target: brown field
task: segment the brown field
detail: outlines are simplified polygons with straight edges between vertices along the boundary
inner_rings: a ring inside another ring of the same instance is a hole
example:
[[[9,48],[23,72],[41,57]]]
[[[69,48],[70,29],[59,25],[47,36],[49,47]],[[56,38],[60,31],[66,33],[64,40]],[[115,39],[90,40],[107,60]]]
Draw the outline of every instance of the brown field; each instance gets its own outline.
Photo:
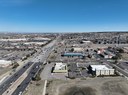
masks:
[[[128,95],[128,81],[126,79],[119,77],[111,77],[113,78],[108,77],[106,78],[94,78],[83,80],[66,80],[68,81],[57,80],[51,81],[47,87],[47,91],[48,95]]]

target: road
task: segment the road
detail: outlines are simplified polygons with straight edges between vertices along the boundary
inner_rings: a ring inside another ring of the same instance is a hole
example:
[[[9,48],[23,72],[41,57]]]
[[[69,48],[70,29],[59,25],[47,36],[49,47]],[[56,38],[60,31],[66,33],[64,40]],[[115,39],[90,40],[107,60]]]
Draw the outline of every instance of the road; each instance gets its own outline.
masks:
[[[104,59],[104,60],[100,60],[100,62],[103,62],[109,65],[109,66],[114,67],[116,70],[123,74],[124,76],[128,77],[128,72],[125,69],[120,68],[118,65],[112,63]],[[124,61],[119,61],[119,62],[124,62]],[[126,62],[126,61],[125,62]]]
[[[36,73],[40,68],[38,67],[43,63],[40,62],[38,62],[34,64],[31,69],[28,75],[24,80],[23,82],[22,80],[22,82],[13,93],[12,95],[20,95],[18,94],[24,92],[26,88],[32,79],[35,75]]]
[[[19,87],[16,87],[18,88],[14,91],[12,95],[19,95],[19,94],[24,92],[26,88],[31,81],[32,79],[40,69],[40,65],[42,65],[45,61],[46,63],[47,58],[54,48],[54,45],[55,47],[57,40],[58,42],[59,37],[47,45],[43,48],[42,49],[38,56],[34,58],[34,65],[33,65],[31,70],[30,68],[30,71],[28,75],[22,82]]]
[[[124,69],[121,68],[114,64],[108,63],[110,66],[114,67],[114,68],[125,76],[128,77],[128,72]]]
[[[16,81],[27,69],[34,63],[32,62],[28,62],[26,65],[14,74],[7,80],[0,85],[0,95],[1,95],[10,87],[12,83]]]

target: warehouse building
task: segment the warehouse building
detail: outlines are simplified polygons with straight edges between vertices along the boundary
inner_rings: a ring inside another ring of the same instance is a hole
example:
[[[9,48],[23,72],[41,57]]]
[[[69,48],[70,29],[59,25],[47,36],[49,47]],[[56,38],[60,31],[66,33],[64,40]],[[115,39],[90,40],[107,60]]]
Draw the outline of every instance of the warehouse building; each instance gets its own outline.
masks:
[[[96,76],[106,75],[106,76],[110,75],[114,75],[115,74],[115,70],[111,68],[109,68],[105,65],[90,65],[89,68],[88,68],[91,73]]]
[[[63,63],[56,63],[53,70],[53,73],[67,73],[67,65]]]

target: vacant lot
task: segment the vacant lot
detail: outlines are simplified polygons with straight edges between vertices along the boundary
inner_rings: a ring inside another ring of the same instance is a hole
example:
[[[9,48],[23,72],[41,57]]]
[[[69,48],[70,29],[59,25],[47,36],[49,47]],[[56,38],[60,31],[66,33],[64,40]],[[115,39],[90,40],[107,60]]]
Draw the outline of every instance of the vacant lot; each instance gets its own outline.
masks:
[[[128,60],[128,54],[127,53],[123,53],[121,54],[122,56],[123,61],[124,60]]]
[[[40,80],[42,81],[34,82],[30,83],[27,90],[23,95],[42,95],[44,85],[44,81]]]
[[[69,80],[65,81],[59,80],[50,81],[50,82],[47,86],[47,91],[48,95],[128,95],[128,81],[126,79],[119,77],[111,77],[113,78],[108,77],[106,78],[92,78],[84,80]]]
[[[0,75],[2,75],[10,71],[12,69],[8,67],[4,68],[1,68],[0,66]]]

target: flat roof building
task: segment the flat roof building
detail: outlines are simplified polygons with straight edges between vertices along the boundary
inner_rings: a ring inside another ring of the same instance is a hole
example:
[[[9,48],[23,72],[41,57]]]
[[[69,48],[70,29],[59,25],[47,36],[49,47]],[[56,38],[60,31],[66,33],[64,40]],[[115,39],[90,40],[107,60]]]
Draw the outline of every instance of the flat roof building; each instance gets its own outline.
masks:
[[[85,50],[83,48],[75,47],[72,49],[76,52],[83,52]]]
[[[79,56],[77,57],[81,56],[84,57],[82,56],[86,56],[84,54],[80,53],[68,52],[70,53],[65,53],[61,55],[64,56],[73,56],[71,57],[75,56]]]
[[[63,63],[56,63],[54,69],[53,68],[53,73],[67,73],[67,65]]]
[[[91,69],[89,69],[92,73],[92,74],[97,76],[104,75],[114,75],[115,74],[115,70],[111,68],[109,68],[105,65],[90,65],[89,68]]]

